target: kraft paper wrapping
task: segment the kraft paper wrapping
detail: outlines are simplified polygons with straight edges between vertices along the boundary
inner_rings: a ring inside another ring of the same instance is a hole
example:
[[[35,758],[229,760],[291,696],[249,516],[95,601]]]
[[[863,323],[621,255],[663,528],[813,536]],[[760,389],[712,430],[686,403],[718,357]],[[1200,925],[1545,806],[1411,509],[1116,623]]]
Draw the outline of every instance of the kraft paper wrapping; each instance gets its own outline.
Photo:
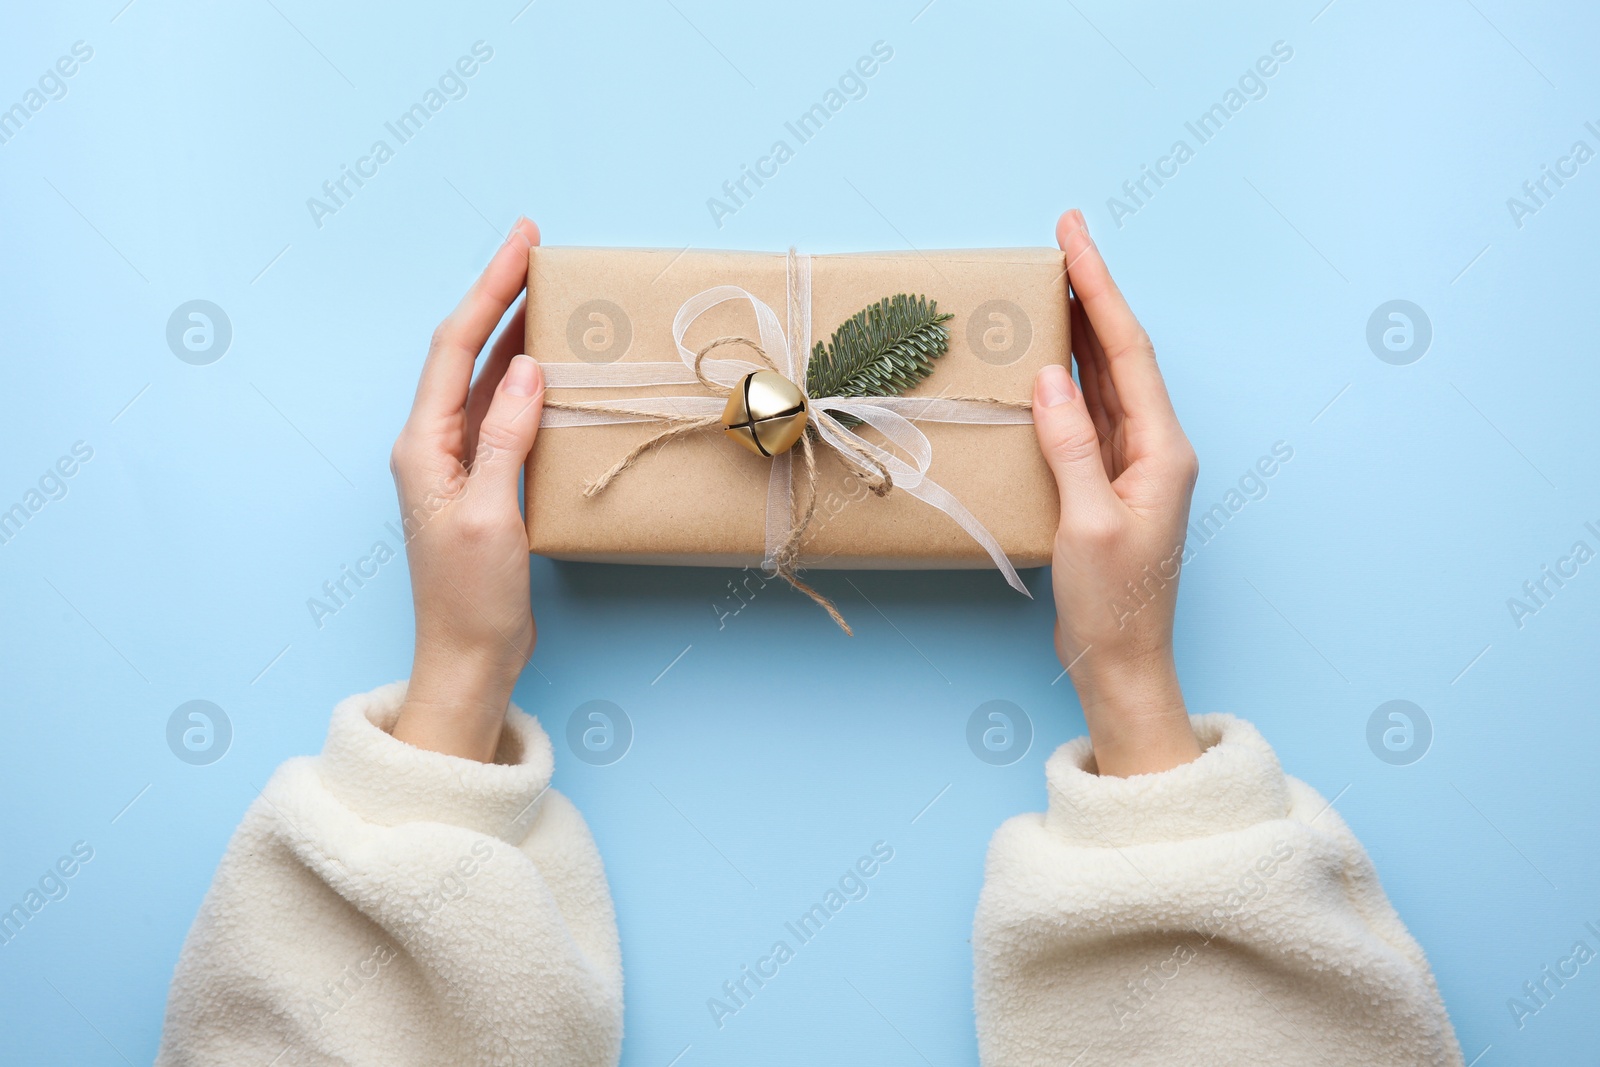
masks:
[[[525,470],[530,551],[556,559],[618,563],[755,567],[763,559],[770,460],[753,455],[726,438],[718,427],[677,437],[642,457],[598,496],[585,499],[583,487],[661,427],[658,423],[541,428]],[[905,396],[985,396],[1028,401],[1036,371],[1049,363],[1066,365],[1070,348],[1064,256],[1053,248],[827,255],[812,256],[812,341],[826,341],[841,322],[870,304],[897,293],[923,294],[949,314],[950,347],[930,377]],[[525,350],[542,362],[678,362],[670,325],[684,300],[714,285],[741,285],[786,319],[786,255],[774,253],[535,247],[531,250]],[[834,569],[969,569],[994,567],[986,552],[949,517],[903,491],[876,498],[824,447],[818,449],[818,508],[803,546],[804,566]],[[922,422],[935,454],[927,475],[954,495],[990,530],[1017,568],[1047,565],[1059,512],[1056,486],[1038,450],[1033,425],[973,425]],[[721,335],[757,337],[751,305],[740,300],[715,307],[692,325],[684,344],[693,351]],[[693,386],[551,390],[552,398],[619,402],[642,396],[706,393]],[[755,360],[735,347],[715,355]],[[797,455],[796,493],[805,485]]]

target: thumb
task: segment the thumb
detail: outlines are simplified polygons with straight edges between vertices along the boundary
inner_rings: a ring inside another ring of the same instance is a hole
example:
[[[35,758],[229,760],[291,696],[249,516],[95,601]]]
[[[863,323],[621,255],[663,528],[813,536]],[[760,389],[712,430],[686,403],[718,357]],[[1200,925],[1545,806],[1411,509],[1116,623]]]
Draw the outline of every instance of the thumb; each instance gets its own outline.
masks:
[[[1072,503],[1083,505],[1112,494],[1101,457],[1098,435],[1081,393],[1065,366],[1053,364],[1042,369],[1036,377],[1032,407],[1034,424],[1041,451],[1056,480],[1064,511]]]
[[[473,460],[472,477],[492,490],[509,490],[514,496],[521,468],[533,444],[540,421],[544,396],[544,378],[540,366],[531,356],[520,354],[513,357],[496,389],[479,431],[477,452]]]

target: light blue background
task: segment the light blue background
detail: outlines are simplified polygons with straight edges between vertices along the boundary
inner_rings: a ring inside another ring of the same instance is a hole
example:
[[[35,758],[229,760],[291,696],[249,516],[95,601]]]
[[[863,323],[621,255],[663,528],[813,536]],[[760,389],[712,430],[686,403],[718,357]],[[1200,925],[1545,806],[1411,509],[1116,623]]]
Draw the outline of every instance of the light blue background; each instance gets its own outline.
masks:
[[[1600,1009],[1600,964],[1586,969],[1519,1032],[1506,1003],[1600,918],[1594,656],[1600,564],[1590,564],[1519,630],[1505,602],[1600,520],[1593,317],[1600,162],[1592,162],[1519,229],[1505,203],[1600,120],[1599,21],[1577,5],[1349,0],[1137,11],[1099,0],[1072,5],[644,2],[423,5],[98,0],[10,7],[0,39],[0,106],[10,106],[78,39],[94,56],[0,151],[0,312],[5,320],[0,508],[11,506],[79,439],[95,456],[0,552],[6,719],[0,904],[10,906],[78,839],[96,856],[0,955],[0,1011],[14,1063],[114,1064],[153,1056],[173,961],[233,826],[280,760],[318,749],[332,703],[408,671],[408,578],[397,560],[319,630],[305,603],[398,517],[386,464],[428,337],[520,211],[538,220],[549,243],[838,250],[1045,244],[1061,209],[1079,204],[1152,335],[1203,468],[1195,508],[1209,508],[1278,440],[1295,455],[1186,570],[1177,645],[1190,706],[1247,715],[1355,828],[1433,964],[1469,1060],[1502,1065],[1592,1058]],[[850,642],[804,599],[774,587],[718,628],[733,572],[534,563],[539,650],[516,696],[557,738],[557,783],[586,813],[606,858],[624,938],[628,1064],[975,1064],[968,939],[987,837],[1006,816],[1043,807],[1042,761],[1084,723],[1051,649],[1047,575],[1030,573],[1031,604],[990,574],[816,576],[860,628]],[[896,856],[855,902],[720,1031],[704,1003],[878,839]],[[479,39],[494,59],[336,215],[315,227],[305,203]],[[715,227],[705,202],[881,39],[894,59],[734,217]],[[1294,58],[1120,230],[1105,204],[1280,39]],[[637,731],[631,752],[610,767],[570,759],[562,739],[572,709],[593,698],[619,703]],[[972,709],[993,698],[1016,702],[1036,729],[1030,751],[1005,768],[979,762],[963,738]],[[1409,767],[1381,763],[1365,741],[1368,716],[1389,699],[1414,700],[1433,721],[1432,751]],[[167,750],[167,716],[196,697],[224,707],[235,735],[221,762],[190,767]],[[209,367],[179,362],[163,336],[173,308],[200,297],[227,310],[232,348]],[[1395,297],[1424,307],[1435,337],[1420,363],[1389,366],[1364,341],[1368,315]]]

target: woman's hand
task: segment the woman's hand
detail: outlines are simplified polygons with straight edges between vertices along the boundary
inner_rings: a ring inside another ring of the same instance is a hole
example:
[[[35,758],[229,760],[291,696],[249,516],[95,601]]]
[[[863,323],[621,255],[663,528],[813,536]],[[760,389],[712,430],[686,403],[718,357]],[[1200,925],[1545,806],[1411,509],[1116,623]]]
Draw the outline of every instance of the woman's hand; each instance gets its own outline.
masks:
[[[1065,367],[1047,367],[1036,378],[1033,405],[1037,437],[1059,487],[1061,514],[1053,555],[1053,589],[1057,607],[1055,645],[1080,697],[1100,773],[1118,777],[1168,770],[1200,755],[1176,676],[1172,640],[1178,581],[1197,460],[1172,408],[1150,341],[1112,279],[1079,211],[1073,210],[1059,220],[1056,234],[1068,265],[1072,354],[1079,370],[1080,390]]]
[[[535,224],[521,218],[480,278],[434,334],[408,420],[394,445],[391,462],[403,518],[415,611],[415,650],[410,685],[392,735],[415,746],[487,762],[493,758],[513,687],[534,649],[536,633],[529,600],[529,548],[518,500],[521,468],[535,438],[542,409],[544,382],[538,363],[521,353],[525,309],[520,305],[473,382],[474,363],[507,309],[525,289],[530,249],[540,238]]]

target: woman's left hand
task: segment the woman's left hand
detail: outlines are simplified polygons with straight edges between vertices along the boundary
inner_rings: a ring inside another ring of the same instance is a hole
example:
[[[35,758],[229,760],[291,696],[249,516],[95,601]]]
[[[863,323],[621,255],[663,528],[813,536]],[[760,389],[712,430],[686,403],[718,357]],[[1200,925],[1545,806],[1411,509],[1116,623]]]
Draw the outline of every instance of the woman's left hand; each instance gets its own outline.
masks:
[[[401,505],[415,611],[415,650],[410,685],[392,735],[415,746],[487,762],[493,759],[513,687],[535,648],[536,633],[529,597],[529,547],[517,500],[522,468],[541,418],[544,384],[538,363],[521,353],[525,311],[520,305],[473,382],[473,365],[506,311],[526,287],[530,248],[540,240],[535,224],[520,218],[480,278],[434,333],[409,418],[393,446],[391,465]]]

